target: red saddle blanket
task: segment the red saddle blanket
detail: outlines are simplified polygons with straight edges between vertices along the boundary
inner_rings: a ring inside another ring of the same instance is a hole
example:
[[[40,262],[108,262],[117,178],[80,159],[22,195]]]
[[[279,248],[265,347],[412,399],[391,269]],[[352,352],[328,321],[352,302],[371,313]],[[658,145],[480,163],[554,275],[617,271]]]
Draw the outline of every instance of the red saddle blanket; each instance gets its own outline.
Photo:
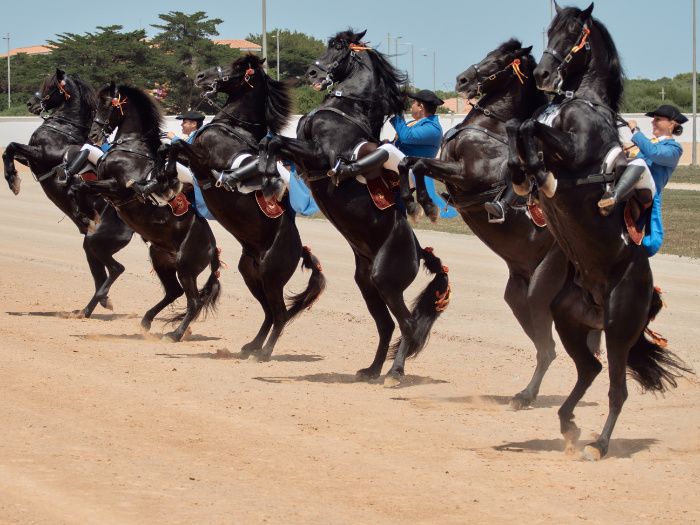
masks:
[[[398,186],[398,176],[393,172],[388,172],[384,169],[384,174],[381,176],[371,180],[368,180],[366,185],[369,193],[376,207],[381,210],[387,209],[395,204],[395,197],[393,189],[394,187]]]
[[[537,203],[528,203],[527,207],[530,217],[533,223],[537,226],[542,228],[547,226],[546,218],[542,210]]]
[[[93,171],[87,171],[85,172],[80,174],[80,178],[85,182],[89,182],[98,181],[97,176],[95,172]]]
[[[278,218],[284,213],[285,209],[280,202],[273,197],[269,199],[265,199],[262,191],[258,190],[259,191],[255,191],[255,195],[256,201],[260,209],[267,217],[272,218]]]
[[[176,195],[172,199],[167,202],[171,208],[173,215],[180,216],[186,213],[189,209],[190,203],[185,194],[181,192]]]

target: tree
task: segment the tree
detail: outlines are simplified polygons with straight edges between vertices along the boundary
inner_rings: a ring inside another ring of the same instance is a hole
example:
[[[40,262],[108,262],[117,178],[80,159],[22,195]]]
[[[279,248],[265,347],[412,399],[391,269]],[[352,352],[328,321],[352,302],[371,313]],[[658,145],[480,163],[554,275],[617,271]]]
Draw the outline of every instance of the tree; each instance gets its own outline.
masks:
[[[321,41],[304,33],[280,28],[279,32],[280,64],[280,79],[303,77],[308,67],[326,50],[326,45]],[[278,29],[273,30],[267,33],[268,53],[268,66],[276,69],[277,57],[277,50],[276,39]],[[247,36],[247,40],[262,45],[262,40],[261,34],[251,34]]]
[[[157,47],[161,54],[162,65],[164,69],[163,76],[169,80],[169,94],[163,101],[170,110],[182,111],[199,104],[198,90],[195,90],[194,79],[199,71],[214,66],[232,62],[241,53],[237,50],[214,44],[210,38],[218,35],[217,26],[224,21],[220,19],[208,19],[205,12],[199,11],[189,15],[179,11],[173,11],[158,16],[166,23],[151,25],[161,31],[152,41],[153,46]]]

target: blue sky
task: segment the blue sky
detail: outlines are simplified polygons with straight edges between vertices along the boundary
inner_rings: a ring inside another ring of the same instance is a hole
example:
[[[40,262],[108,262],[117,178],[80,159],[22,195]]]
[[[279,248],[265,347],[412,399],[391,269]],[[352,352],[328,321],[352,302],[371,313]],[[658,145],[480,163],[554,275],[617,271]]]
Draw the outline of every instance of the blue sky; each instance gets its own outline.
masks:
[[[433,52],[436,51],[437,89],[453,89],[455,76],[511,36],[518,38],[526,45],[531,45],[538,60],[543,50],[543,30],[548,24],[550,15],[549,0],[445,0],[438,2],[407,0],[267,0],[267,30],[277,27],[301,31],[322,39],[348,27],[368,30],[366,39],[381,50],[386,51],[388,33],[412,44],[399,46],[398,66],[411,73],[411,46],[414,52],[415,85],[432,89],[433,79]],[[189,13],[199,10],[225,21],[219,26],[220,38],[243,38],[250,33],[261,33],[261,0],[168,0],[119,0],[95,2],[68,0],[33,0],[11,3],[0,18],[0,32],[4,37],[9,31],[11,48],[41,44],[62,32],[85,33],[100,25],[120,24],[126,29],[144,28],[152,35],[156,31],[149,25],[158,22],[157,14],[177,10]],[[593,14],[607,26],[616,42],[628,78],[658,78],[692,70],[692,0],[597,0]],[[586,7],[590,2],[572,1],[559,4]],[[6,41],[0,41],[4,52]]]

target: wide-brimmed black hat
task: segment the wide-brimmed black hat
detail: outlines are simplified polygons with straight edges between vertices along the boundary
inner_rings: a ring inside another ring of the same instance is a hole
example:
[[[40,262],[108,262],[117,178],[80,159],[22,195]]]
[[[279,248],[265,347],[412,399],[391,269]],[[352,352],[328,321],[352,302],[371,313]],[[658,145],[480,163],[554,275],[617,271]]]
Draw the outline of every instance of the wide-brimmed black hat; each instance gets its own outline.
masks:
[[[444,101],[438,97],[435,93],[429,90],[421,90],[413,94],[407,94],[408,97],[419,101],[437,106],[443,105]]]
[[[679,109],[672,105],[665,104],[658,107],[658,108],[652,111],[645,113],[646,116],[651,117],[658,116],[665,117],[678,123],[683,124],[689,120],[681,113]]]
[[[176,119],[181,120],[203,121],[205,118],[204,114],[197,111],[191,111],[186,111],[181,114],[176,116]]]

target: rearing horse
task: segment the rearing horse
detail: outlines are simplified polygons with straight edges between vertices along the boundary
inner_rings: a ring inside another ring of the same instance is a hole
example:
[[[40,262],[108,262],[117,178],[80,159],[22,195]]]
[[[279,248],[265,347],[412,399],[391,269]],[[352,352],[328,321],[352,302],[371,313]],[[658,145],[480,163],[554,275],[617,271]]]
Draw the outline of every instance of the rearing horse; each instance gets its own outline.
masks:
[[[548,46],[534,74],[539,88],[557,94],[551,105],[534,118],[521,123],[513,122],[508,125],[513,167],[523,158],[526,178],[519,166],[511,173],[516,191],[526,190],[531,177],[535,180],[549,227],[575,269],[575,281],[586,290],[584,294],[571,285],[556,297],[553,307],[555,325],[566,350],[575,362],[578,376],[575,386],[559,411],[560,424],[568,449],[572,449],[581,432],[573,421],[573,410],[603,366],[586,345],[586,336],[592,324],[571,316],[571,303],[586,303],[599,312],[597,327],[604,329],[608,357],[609,389],[609,414],[599,438],[585,447],[583,453],[587,459],[598,460],[607,453],[612,432],[627,396],[626,373],[628,367],[643,389],[662,392],[676,385],[676,378],[689,370],[653,333],[650,340],[645,335],[646,327],[659,310],[661,302],[655,287],[646,249],[629,240],[624,227],[622,206],[605,218],[599,213],[597,203],[603,193],[607,177],[623,159],[615,157],[609,167],[611,152],[619,143],[616,120],[623,87],[621,66],[613,40],[603,24],[591,16],[592,4],[586,10],[556,7],[557,13],[548,30]]]
[[[141,322],[142,327],[148,330],[157,314],[185,293],[188,305],[185,312],[170,319],[182,321],[168,337],[174,341],[182,340],[190,323],[204,310],[214,309],[220,294],[219,270],[220,262],[213,233],[206,220],[198,216],[190,209],[178,216],[173,215],[169,207],[159,207],[140,201],[129,185],[130,181],[143,179],[159,165],[157,155],[160,143],[161,112],[155,100],[139,88],[111,83],[99,91],[96,115],[90,133],[91,142],[99,144],[116,129],[116,134],[109,150],[98,164],[97,181],[81,183],[78,190],[101,194],[117,209],[120,217],[149,243],[149,253],[154,270],[163,286],[165,294],[162,300],[146,312]],[[197,277],[208,265],[210,269],[210,275],[200,290],[197,286]]]
[[[547,228],[535,226],[525,206],[512,208],[504,224],[491,224],[483,205],[505,189],[504,173],[507,169],[508,149],[505,125],[510,118],[526,119],[546,102],[546,97],[537,89],[532,75],[536,62],[530,53],[532,47],[522,48],[520,41],[511,39],[492,51],[480,62],[471,66],[457,77],[456,91],[465,93],[469,99],[480,97],[462,123],[449,131],[444,138],[439,159],[407,157],[400,163],[403,195],[408,205],[412,203],[412,196],[408,188],[408,170],[413,169],[419,201],[424,208],[433,204],[425,189],[424,177],[429,176],[444,182],[450,194],[450,200],[474,234],[506,262],[509,272],[504,298],[520,325],[534,344],[537,351],[537,364],[532,378],[526,388],[512,398],[511,407],[518,409],[531,405],[536,398],[544,375],[556,356],[550,304],[563,285],[568,273],[568,261]]]
[[[196,85],[210,89],[210,93],[219,91],[228,94],[228,99],[211,122],[199,130],[192,145],[182,141],[175,141],[170,148],[168,169],[175,169],[174,161],[179,156],[184,157],[197,180],[208,208],[221,225],[242,244],[242,251],[238,268],[249,290],[262,306],[264,318],[256,336],[242,347],[241,352],[245,357],[252,355],[259,361],[268,361],[285,326],[318,299],[325,287],[325,279],[319,262],[307,247],[303,247],[290,204],[285,200],[286,211],[265,214],[262,208],[268,206],[260,191],[244,193],[237,190],[229,191],[215,185],[216,179],[213,174],[231,168],[233,162],[248,162],[254,170],[257,165],[257,145],[267,132],[280,132],[290,116],[291,102],[288,86],[269,77],[262,67],[264,61],[252,54],[238,59],[228,66],[211,68],[199,73],[196,78]],[[288,307],[285,303],[284,287],[293,275],[301,257],[303,267],[312,270],[306,289],[288,298]]]
[[[109,310],[113,308],[108,295],[111,285],[126,269],[112,257],[130,242],[134,232],[117,215],[115,210],[99,197],[89,196],[87,205],[99,215],[97,226],[92,232],[85,217],[77,208],[69,192],[70,184],[59,179],[63,172],[64,154],[71,149],[75,149],[85,143],[96,108],[96,97],[93,89],[78,77],[66,74],[63,70],[57,69],[55,74],[45,80],[40,91],[27,102],[28,109],[35,114],[51,112],[34,132],[27,145],[12,142],[8,144],[3,155],[5,177],[11,190],[17,195],[20,190],[20,179],[14,165],[14,159],[29,166],[36,179],[50,200],[73,221],[84,238],[83,247],[95,285],[95,292],[86,306],[75,313],[82,317],[90,317],[98,303]]]
[[[361,40],[365,33],[344,31],[330,39],[326,51],[306,73],[310,81],[318,87],[334,86],[321,106],[303,117],[298,126],[297,139],[276,136],[262,140],[259,164],[263,173],[274,177],[277,157],[292,160],[303,174],[320,209],[351,245],[355,258],[355,279],[379,331],[379,341],[374,360],[369,367],[358,371],[359,378],[378,378],[387,355],[395,325],[390,313],[398,320],[401,335],[393,364],[388,374],[395,377],[404,374],[405,358],[418,353],[426,344],[432,325],[447,304],[449,293],[447,270],[429,248],[422,249],[403,213],[394,204],[380,209],[374,204],[366,186],[352,179],[336,186],[327,173],[341,157],[350,158],[355,148],[362,142],[378,142],[380,130],[387,117],[403,110],[402,78],[382,54],[363,45]],[[413,309],[407,309],[402,293],[415,280],[421,259],[435,276],[418,298]]]

